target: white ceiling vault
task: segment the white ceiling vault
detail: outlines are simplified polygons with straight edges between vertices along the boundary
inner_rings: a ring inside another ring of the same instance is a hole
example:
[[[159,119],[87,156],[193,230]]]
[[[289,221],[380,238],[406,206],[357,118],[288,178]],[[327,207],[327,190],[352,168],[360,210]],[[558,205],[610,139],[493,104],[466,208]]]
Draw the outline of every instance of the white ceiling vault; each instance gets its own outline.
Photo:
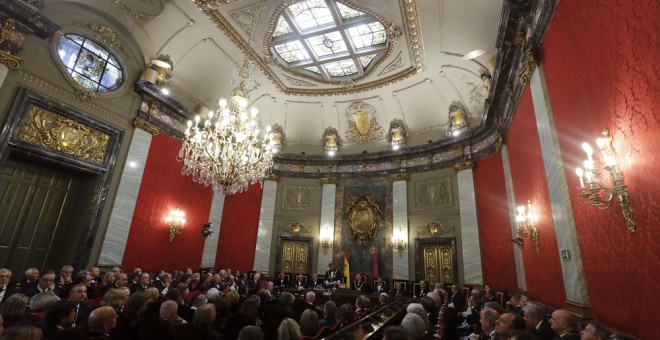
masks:
[[[300,1],[290,0],[69,0],[62,3],[83,3],[101,10],[108,19],[123,24],[141,48],[145,65],[162,54],[168,56],[173,66],[169,84],[170,98],[162,102],[178,101],[183,111],[190,115],[199,104],[217,110],[219,98],[229,96],[232,89],[231,78],[246,58],[254,63],[256,87],[250,93],[250,104],[259,109],[262,125],[278,125],[284,129],[285,145],[275,159],[275,172],[316,175],[328,172],[352,172],[372,166],[373,171],[393,171],[402,167],[424,169],[450,165],[492,152],[496,143],[500,146],[521,89],[516,79],[527,63],[526,50],[537,51],[557,1],[526,0],[324,0],[326,6],[344,6],[368,15],[368,21],[374,18],[384,26],[387,42],[373,48],[378,55],[373,63],[346,77],[329,77],[286,67],[288,63],[275,53],[271,41],[278,15],[287,11],[286,7]],[[470,130],[459,136],[449,136],[449,110],[452,105],[463,107]],[[407,140],[404,149],[392,151],[387,139],[392,120],[399,120],[406,126]],[[337,128],[342,143],[337,155],[331,159],[323,153],[322,136],[327,127]],[[357,106],[370,114],[369,133],[356,132],[353,115]],[[347,30],[352,21],[332,12],[334,25]],[[473,59],[463,59],[465,53],[482,49],[484,53]],[[141,91],[143,95],[161,97],[154,91]],[[323,24],[315,33],[328,33]],[[347,46],[349,51],[360,52],[359,47]],[[313,57],[315,65],[321,64],[320,58]],[[344,162],[348,168],[339,170]]]

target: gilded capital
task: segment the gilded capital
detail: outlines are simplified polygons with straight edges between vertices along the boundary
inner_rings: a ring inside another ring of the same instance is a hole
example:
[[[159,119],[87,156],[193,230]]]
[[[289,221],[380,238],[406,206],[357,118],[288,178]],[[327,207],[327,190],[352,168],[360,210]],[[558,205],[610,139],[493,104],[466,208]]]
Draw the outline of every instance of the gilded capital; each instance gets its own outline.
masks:
[[[474,168],[474,163],[471,161],[465,161],[467,162],[458,163],[454,165],[453,170],[455,173],[459,172],[463,170],[472,169]]]
[[[18,69],[22,66],[23,61],[24,60],[20,58],[11,54],[1,51],[0,52],[0,63],[6,65],[9,69],[13,70],[17,70]]]
[[[397,174],[392,174],[389,176],[389,180],[392,182],[399,181],[408,181],[410,178],[410,174],[406,173],[395,173]]]
[[[280,180],[280,176],[272,174],[265,179],[267,180],[277,182],[281,181]]]
[[[322,185],[327,184],[338,184],[338,178],[334,177],[324,177],[320,179],[320,182]]]
[[[141,118],[135,118],[133,122],[134,126],[152,134],[154,136],[158,135],[159,133],[159,129],[153,125],[152,125]]]

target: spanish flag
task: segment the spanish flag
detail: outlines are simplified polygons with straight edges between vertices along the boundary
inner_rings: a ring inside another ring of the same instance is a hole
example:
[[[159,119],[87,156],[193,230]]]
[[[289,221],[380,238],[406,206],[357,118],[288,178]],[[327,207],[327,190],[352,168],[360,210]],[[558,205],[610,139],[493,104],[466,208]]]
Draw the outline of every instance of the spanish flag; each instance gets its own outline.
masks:
[[[346,286],[347,288],[351,287],[350,282],[350,268],[349,263],[348,248],[346,248],[344,263],[343,272],[344,276],[346,280]]]

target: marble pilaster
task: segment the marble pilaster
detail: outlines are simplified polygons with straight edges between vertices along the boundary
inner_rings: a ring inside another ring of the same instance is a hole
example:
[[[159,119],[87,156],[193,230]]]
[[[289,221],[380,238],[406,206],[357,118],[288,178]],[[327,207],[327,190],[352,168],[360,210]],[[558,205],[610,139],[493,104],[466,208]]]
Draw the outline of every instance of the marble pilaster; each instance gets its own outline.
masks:
[[[224,205],[225,194],[215,192],[213,197],[209,219],[213,233],[206,238],[202,256],[201,267],[214,267],[217,255],[217,249]]]
[[[254,263],[253,268],[265,270],[269,270],[270,266],[270,257],[274,219],[275,209],[275,205],[278,181],[269,180],[265,180],[263,186],[263,190],[260,213],[255,252],[254,255]]]
[[[473,169],[467,169],[457,172],[461,233],[464,283],[475,284],[483,284],[483,275],[480,250],[476,205],[476,201],[474,188]]]
[[[503,164],[505,182],[507,194],[507,204],[509,212],[509,218],[511,226],[511,238],[513,239],[517,238],[515,218],[516,212],[516,207],[510,163],[508,153],[508,149],[506,145],[504,145],[501,152]],[[525,273],[523,256],[521,247],[514,243],[512,243],[514,254],[518,288],[522,290],[527,290],[526,285]]]
[[[0,63],[0,88],[1,88],[8,74],[9,70],[9,68],[5,65]]]
[[[568,261],[560,261],[561,265],[566,296],[569,301],[581,303],[588,303],[586,280],[583,269],[575,222],[571,204],[568,186],[554,119],[548,91],[542,66],[538,66],[532,76],[530,86],[539,135],[546,176],[551,202],[551,206],[559,251],[570,250],[572,259]]]
[[[403,231],[401,234],[406,236],[406,240],[407,246],[406,250],[400,253],[393,249],[392,260],[393,258],[393,279],[398,279],[409,280],[409,253],[415,249],[414,244],[410,245],[410,233],[408,221],[407,187],[407,180],[398,180],[393,182],[393,192],[392,196],[393,200],[393,234],[397,231]]]
[[[122,264],[125,249],[131,225],[138,194],[152,138],[152,134],[141,129],[136,129],[133,135],[125,165],[123,170],[111,214],[98,262],[99,266],[110,266]]]
[[[333,262],[334,229],[335,221],[335,208],[336,184],[329,183],[323,184],[322,193],[321,213],[320,222],[320,239],[325,237],[330,238],[330,246],[325,252],[319,244],[319,251],[317,263],[317,271],[321,272],[325,270],[330,262]]]

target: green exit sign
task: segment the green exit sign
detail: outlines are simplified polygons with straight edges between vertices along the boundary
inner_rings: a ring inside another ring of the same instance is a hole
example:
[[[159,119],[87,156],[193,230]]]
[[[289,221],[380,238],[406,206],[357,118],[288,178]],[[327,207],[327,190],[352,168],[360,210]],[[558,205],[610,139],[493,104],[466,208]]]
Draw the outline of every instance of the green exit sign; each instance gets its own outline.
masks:
[[[561,257],[563,261],[570,261],[571,259],[571,257],[570,250],[562,250],[561,253]]]

